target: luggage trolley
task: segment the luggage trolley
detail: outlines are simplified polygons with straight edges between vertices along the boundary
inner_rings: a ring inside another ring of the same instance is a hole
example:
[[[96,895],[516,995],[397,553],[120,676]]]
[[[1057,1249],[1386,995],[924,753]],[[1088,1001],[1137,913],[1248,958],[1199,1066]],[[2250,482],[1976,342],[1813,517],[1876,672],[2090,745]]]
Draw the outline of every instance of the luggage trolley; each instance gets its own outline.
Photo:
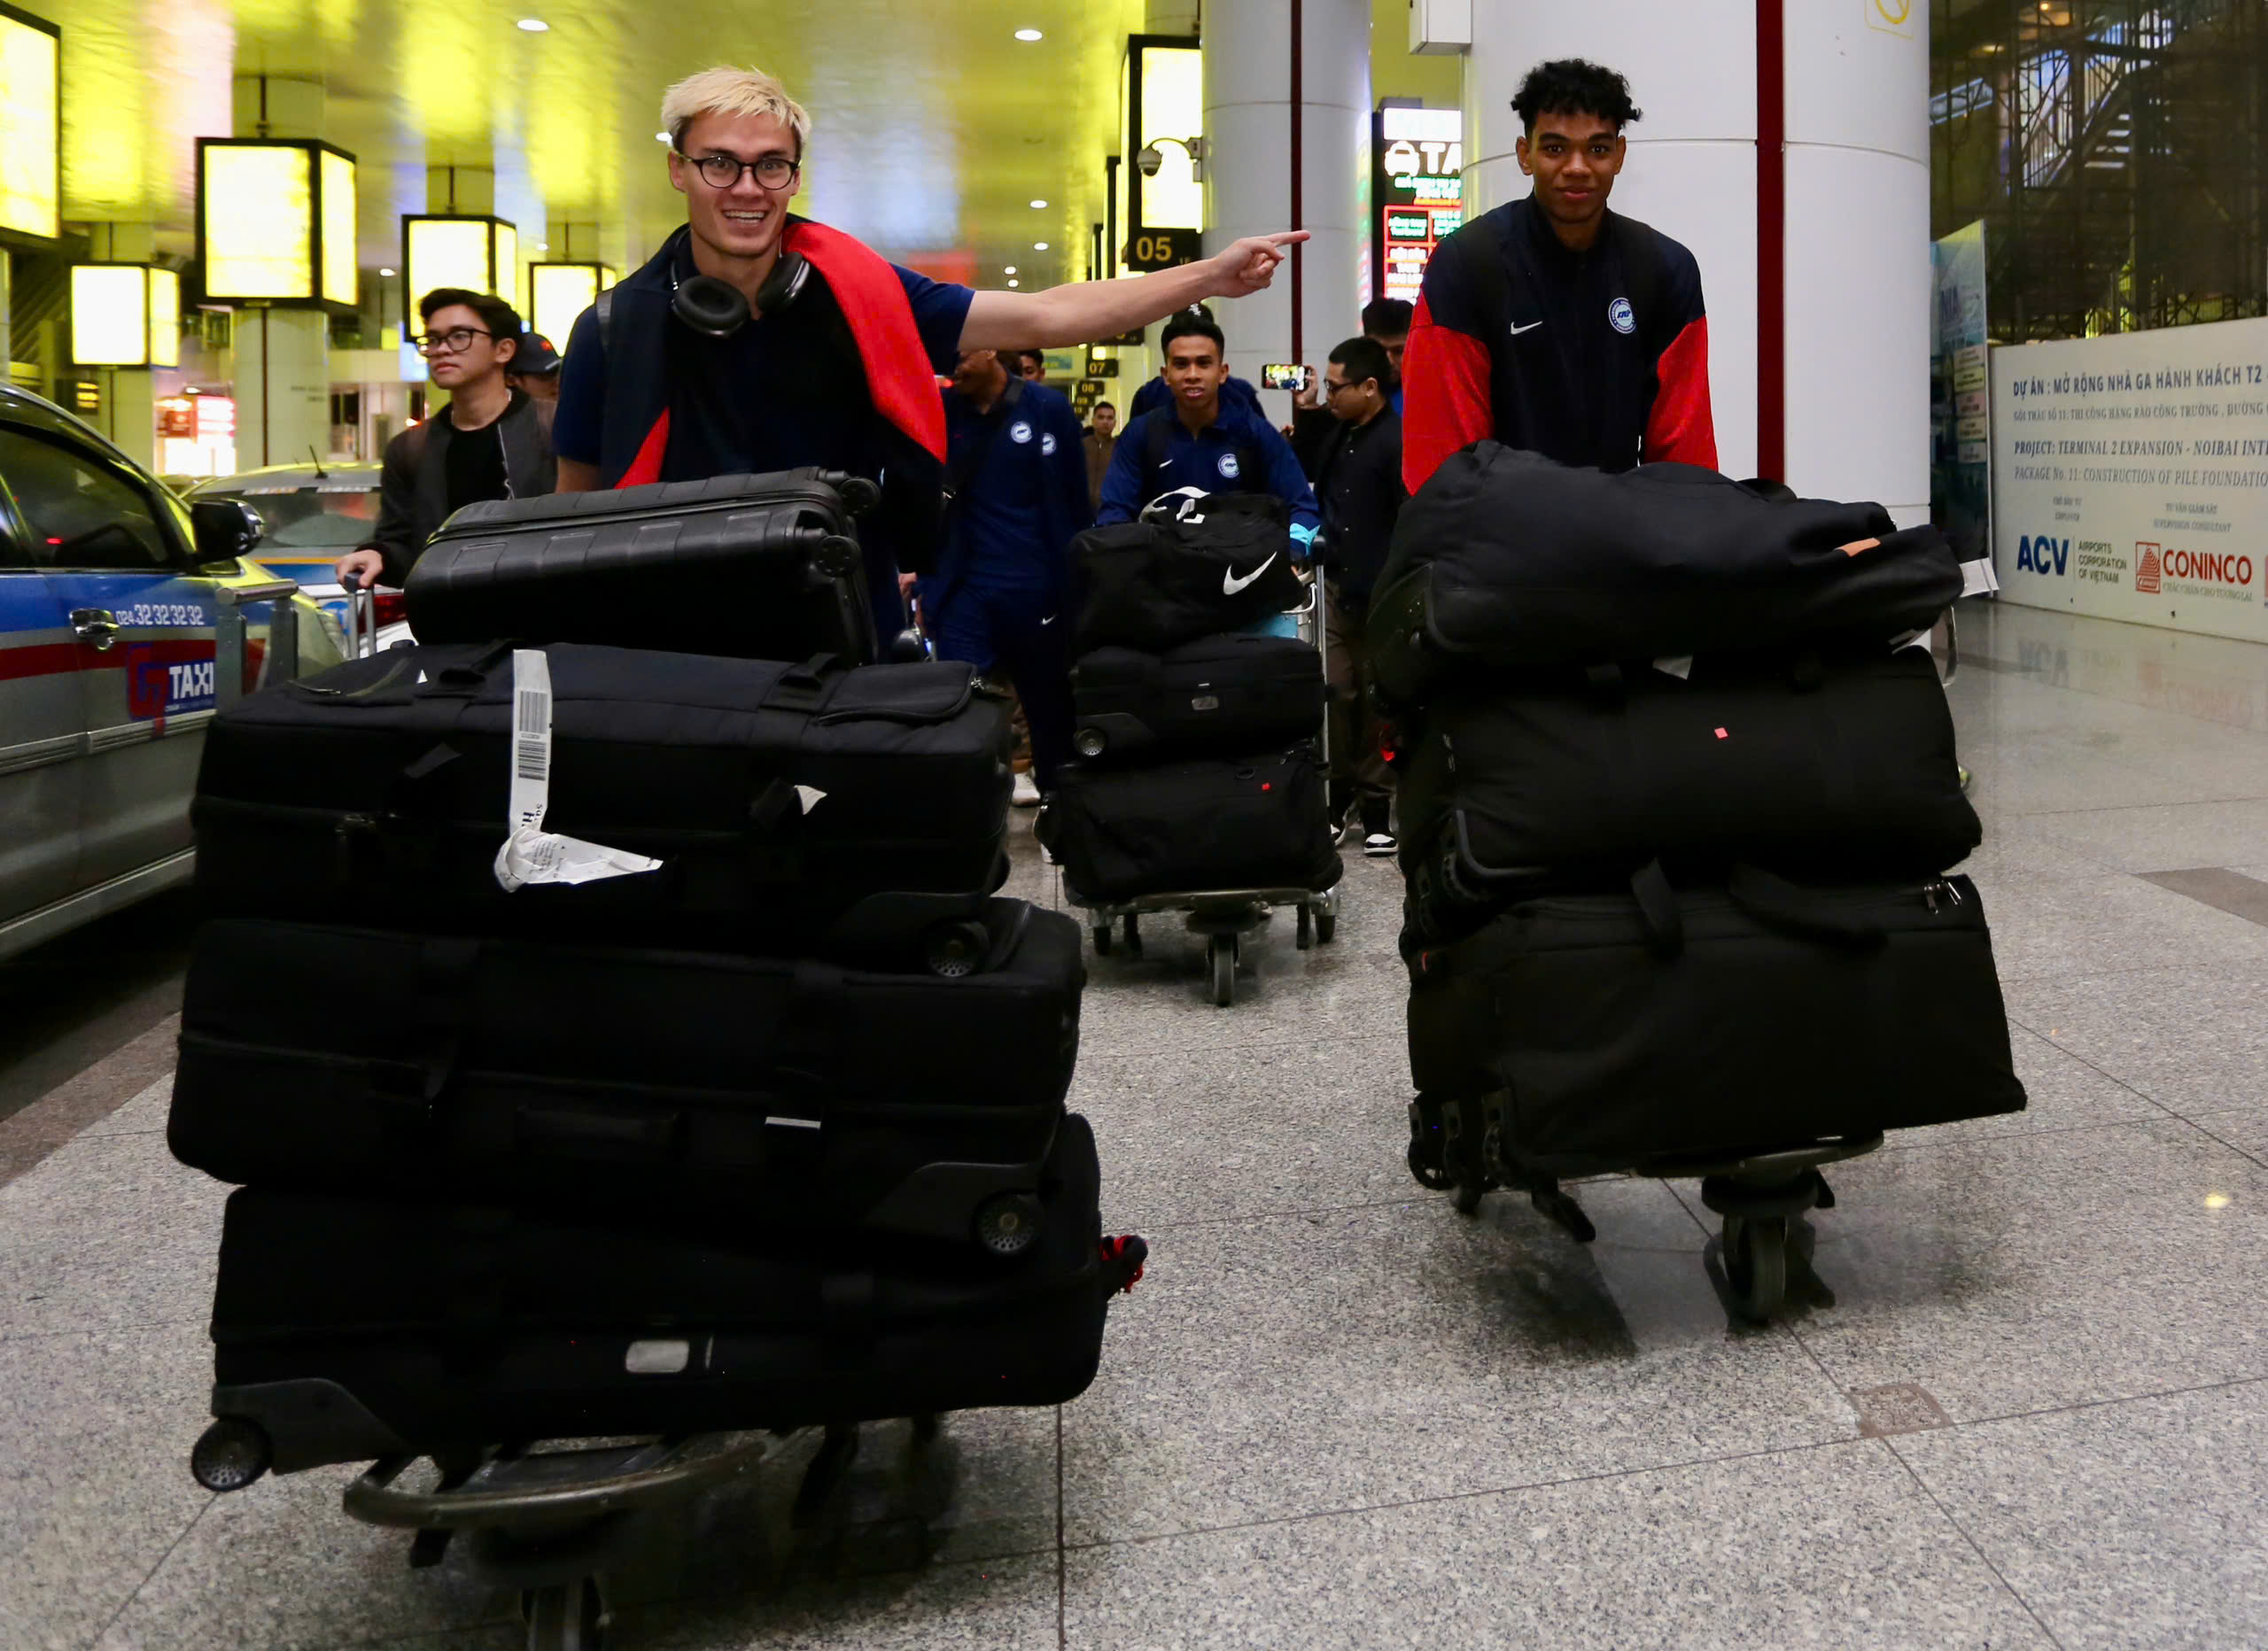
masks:
[[[1087,916],[1098,955],[1109,956],[1120,938],[1129,956],[1142,955],[1141,916],[1184,912],[1188,931],[1207,937],[1209,992],[1216,1005],[1225,1009],[1234,1004],[1236,972],[1245,936],[1265,926],[1278,907],[1291,907],[1296,911],[1295,946],[1300,951],[1334,942],[1339,905],[1337,885],[1324,888],[1232,888],[1158,894],[1119,902],[1090,903],[1065,880],[1064,898]],[[1327,680],[1328,668],[1324,586],[1320,570],[1311,568],[1302,576],[1309,586],[1307,603],[1293,611],[1300,639],[1314,647]],[[1326,709],[1319,746],[1326,773],[1330,762],[1329,715]]]

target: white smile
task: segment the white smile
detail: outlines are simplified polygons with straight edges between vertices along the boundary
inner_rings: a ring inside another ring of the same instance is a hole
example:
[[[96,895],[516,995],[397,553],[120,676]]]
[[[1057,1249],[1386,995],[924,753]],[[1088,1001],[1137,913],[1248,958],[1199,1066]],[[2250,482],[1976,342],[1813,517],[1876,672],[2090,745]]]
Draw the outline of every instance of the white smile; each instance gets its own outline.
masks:
[[[728,221],[752,223],[759,223],[768,219],[769,212],[762,211],[750,213],[728,211],[724,214]]]

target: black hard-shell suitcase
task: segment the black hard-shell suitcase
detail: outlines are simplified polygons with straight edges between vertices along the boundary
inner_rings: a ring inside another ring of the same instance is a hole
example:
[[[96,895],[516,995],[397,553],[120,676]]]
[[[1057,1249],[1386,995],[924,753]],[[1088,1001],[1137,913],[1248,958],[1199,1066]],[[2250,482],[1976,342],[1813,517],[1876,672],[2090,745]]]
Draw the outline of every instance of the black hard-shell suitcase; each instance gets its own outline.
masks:
[[[1553,897],[1516,905],[1473,937],[1447,947],[1404,947],[1413,981],[1407,1022],[1412,1073],[1419,1091],[1437,1098],[1504,1093],[1510,1151],[1528,1166],[1560,1175],[1624,1168],[1667,1155],[1775,1147],[2020,1111],[2023,1106],[1981,899],[1966,877],[1902,884],[1806,888],[1746,869],[1720,888],[1672,891],[1666,880],[1639,879],[1640,894]]]
[[[553,696],[548,831],[664,861],[661,869],[578,884],[532,884],[508,894],[496,879],[515,758],[514,655],[509,647],[416,647],[392,650],[248,697],[209,728],[192,815],[198,836],[198,882],[216,911],[477,934],[550,933],[579,940],[788,953],[817,948],[834,960],[910,967],[981,908],[1005,876],[1010,734],[1001,703],[976,691],[965,664],[845,668],[566,645],[547,648]]]
[[[1115,763],[1166,756],[1228,755],[1262,749],[1316,736],[1323,719],[1325,690],[1319,658],[1315,647],[1295,639],[1257,634],[1204,637],[1159,655],[1119,647],[1096,649],[1073,666],[1072,683],[1076,717],[1074,745],[1083,758]]]
[[[168,1139],[176,1157],[227,1182],[416,1198],[492,1198],[524,1207],[737,1231],[783,1224],[812,1232],[857,1226],[1008,1247],[1017,1244],[1074,1069],[1083,974],[1078,926],[1064,916],[999,898],[985,912],[991,953],[961,978],[846,970],[809,961],[531,942],[483,942],[255,920],[215,920],[199,931],[186,987]]]
[[[1879,505],[1770,498],[1707,469],[1666,462],[1607,475],[1484,442],[1454,454],[1403,508],[1365,628],[1375,679],[1389,704],[1417,704],[1442,683],[1547,668],[1767,647],[1828,636],[1882,644],[1929,626],[1963,593],[1963,570],[1940,531],[1928,526],[1899,531]]]
[[[874,484],[843,473],[812,469],[475,503],[453,513],[417,557],[404,589],[412,632],[423,643],[484,642],[504,637],[796,661],[826,651],[861,663],[877,656],[874,624],[852,517],[874,502]]]
[[[1112,646],[1159,653],[1201,637],[1233,632],[1302,604],[1305,591],[1293,567],[1287,508],[1270,495],[1237,494],[1208,497],[1186,517],[1094,527],[1076,538],[1071,546],[1067,602],[1074,658]]]
[[[1965,859],[1981,839],[1981,824],[1961,788],[1952,720],[1930,654],[1920,647],[1899,650],[1774,650],[1683,661],[1683,676],[1639,663],[1585,675],[1567,670],[1487,688],[1442,693],[1405,721],[1395,767],[1410,921],[1430,938],[1448,938],[1523,895],[1548,888],[1613,888],[1657,857],[1676,869],[1717,870],[1741,860],[1803,880],[1924,878]]]
[[[277,1472],[396,1453],[479,1447],[505,1440],[783,1428],[969,1408],[1061,1404],[1084,1391],[1098,1367],[1109,1292],[1120,1283],[1101,1259],[1099,1171],[1091,1131],[1076,1113],[1065,1119],[1046,1168],[1042,1234],[1030,1251],[1004,1265],[955,1246],[878,1240],[858,1247],[784,1236],[730,1245],[608,1227],[524,1221],[505,1212],[241,1190],[229,1199],[211,1327],[216,1346],[214,1415],[257,1422],[270,1440]]]
[[[1320,891],[1334,885],[1342,869],[1327,822],[1324,777],[1312,746],[1303,744],[1267,755],[1170,762],[1137,769],[1097,769],[1076,763],[1066,768],[1043,822],[1068,885],[1087,904],[1166,894],[1255,889]]]

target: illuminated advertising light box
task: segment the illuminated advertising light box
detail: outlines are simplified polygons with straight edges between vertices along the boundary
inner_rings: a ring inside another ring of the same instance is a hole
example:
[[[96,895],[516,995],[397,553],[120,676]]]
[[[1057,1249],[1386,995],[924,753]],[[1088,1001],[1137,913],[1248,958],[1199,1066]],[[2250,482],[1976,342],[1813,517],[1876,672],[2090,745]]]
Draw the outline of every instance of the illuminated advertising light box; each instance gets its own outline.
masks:
[[[59,236],[59,155],[60,151],[59,30],[56,25],[0,3],[0,234],[44,244]]]
[[[406,214],[401,218],[404,323],[413,335],[424,330],[417,306],[425,295],[439,288],[457,288],[501,298],[517,306],[517,240],[515,224],[485,214]]]
[[[1117,250],[1123,267],[1135,270],[1156,269],[1191,261],[1200,256],[1205,195],[1188,145],[1203,136],[1201,53],[1193,36],[1130,35],[1121,84],[1126,141],[1120,176],[1127,193],[1123,244]],[[1161,163],[1154,176],[1145,176],[1136,159],[1146,147],[1158,150]]]
[[[1383,297],[1416,301],[1425,267],[1436,245],[1462,225],[1462,112],[1456,110],[1388,106],[1375,112],[1373,195],[1380,229],[1374,251],[1374,289]]]
[[[257,303],[351,311],[356,301],[354,157],[319,140],[201,138],[198,141],[198,241],[206,301],[218,304]]]
[[[594,262],[540,261],[530,264],[530,300],[526,320],[532,330],[548,338],[557,351],[565,352],[575,320],[594,302],[599,291],[614,284],[617,276],[610,267]]]
[[[78,365],[141,368],[179,364],[179,276],[174,271],[130,263],[90,263],[73,266],[70,276],[71,359]]]

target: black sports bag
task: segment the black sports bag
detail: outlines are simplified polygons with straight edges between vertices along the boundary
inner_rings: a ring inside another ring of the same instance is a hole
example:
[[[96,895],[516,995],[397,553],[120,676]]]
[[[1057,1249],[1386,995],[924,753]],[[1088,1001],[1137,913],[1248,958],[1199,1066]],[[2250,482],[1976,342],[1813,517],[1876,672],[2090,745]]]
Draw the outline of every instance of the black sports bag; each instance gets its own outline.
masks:
[[[1306,591],[1294,570],[1287,508],[1272,495],[1210,495],[1194,502],[1187,516],[1093,528],[1072,541],[1067,609],[1072,616],[1071,649],[1076,658],[1111,646],[1160,653],[1204,636],[1232,632],[1302,604]]]
[[[568,645],[545,648],[552,689],[547,832],[661,861],[659,869],[575,884],[534,882],[508,894],[497,878],[516,763],[531,759],[516,744],[514,651],[508,647],[415,647],[392,650],[256,694],[222,713],[208,731],[192,818],[198,837],[198,881],[215,911],[493,935],[538,933],[680,947],[781,952],[822,948],[832,959],[910,968],[980,910],[1005,876],[1010,734],[1001,704],[975,691],[968,666],[945,663],[844,669],[826,659],[803,664]]]
[[[1484,441],[1451,456],[1402,510],[1366,628],[1378,683],[1389,703],[1416,703],[1444,679],[1565,665],[1745,650],[1834,635],[1881,643],[1928,626],[1963,593],[1964,573],[1941,533],[1928,526],[1899,531],[1879,505],[1775,499],[1700,467],[1660,462],[1615,474],[1559,465],[1540,456]]]
[[[1042,1180],[1043,1228],[1033,1248],[1006,1264],[956,1246],[879,1236],[860,1245],[819,1244],[791,1233],[728,1244],[599,1225],[526,1221],[502,1211],[240,1190],[228,1202],[212,1322],[216,1354],[213,1413],[260,1425],[279,1472],[389,1454],[480,1448],[505,1440],[788,1428],[977,1407],[1062,1404],[1086,1390],[1099,1364],[1107,1301],[1132,1269],[1106,1260],[1099,1226],[1099,1174],[1091,1131],[1074,1114],[1064,1120]]]
[[[876,657],[874,620],[852,516],[874,501],[874,484],[843,473],[807,469],[480,502],[454,512],[416,558],[403,591],[415,636],[423,643],[483,643],[503,637],[796,661],[826,651],[858,663]]]
[[[1410,923],[1425,938],[1445,938],[1524,894],[1545,888],[1617,888],[1649,860],[1715,871],[1742,860],[1799,879],[1844,881],[1927,877],[1964,859],[1981,840],[1980,821],[1961,789],[1952,718],[1927,649],[1792,650],[1697,656],[1680,676],[1651,665],[1530,675],[1516,686],[1444,692],[1408,720],[1395,763]]]
[[[1255,634],[1204,637],[1159,655],[1117,647],[1099,649],[1078,660],[1071,673],[1076,717],[1074,744],[1082,758],[1111,762],[1260,750],[1316,736],[1323,719],[1326,688],[1316,648],[1296,639]]]
[[[229,1182],[429,1199],[470,1198],[644,1224],[746,1231],[784,1225],[819,1234],[858,1226],[1001,1246],[1028,1236],[1031,1196],[1073,1073],[1083,974],[1078,926],[1065,916],[998,898],[985,911],[988,952],[962,977],[848,970],[818,963],[622,947],[463,940],[258,920],[216,920],[199,930],[187,983],[168,1137],[175,1157]]]
[[[1319,891],[1335,884],[1342,870],[1327,822],[1324,778],[1311,745],[1266,755],[1169,762],[1136,769],[1098,769],[1076,763],[1066,768],[1043,823],[1068,887],[1087,904],[1165,894],[1252,889]]]
[[[1674,890],[1657,873],[1620,894],[1546,898],[1514,906],[1470,940],[1411,950],[1409,1035],[1413,1078],[1428,1100],[1503,1094],[1511,1151],[1531,1167],[1561,1174],[1631,1167],[1669,1155],[1760,1150],[2023,1109],[1982,901],[1966,877],[1899,884],[1805,888],[1745,868],[1720,888]]]

